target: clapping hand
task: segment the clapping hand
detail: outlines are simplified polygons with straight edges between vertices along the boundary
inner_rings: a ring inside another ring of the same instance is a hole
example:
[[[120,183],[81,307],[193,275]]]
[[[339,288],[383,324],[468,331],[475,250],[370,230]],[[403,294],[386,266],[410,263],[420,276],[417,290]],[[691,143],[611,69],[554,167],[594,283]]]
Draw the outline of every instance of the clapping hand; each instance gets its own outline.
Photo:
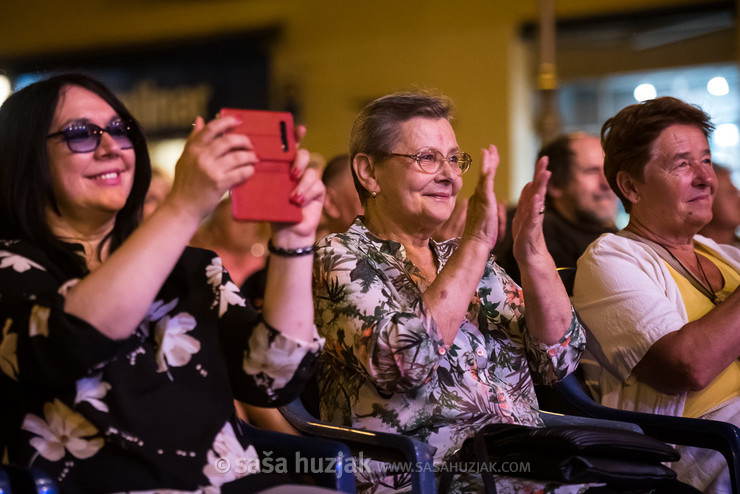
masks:
[[[500,217],[506,214],[502,207],[500,209],[495,196],[494,187],[495,174],[500,161],[496,146],[490,145],[488,149],[483,149],[483,155],[481,172],[475,192],[468,202],[467,209],[467,215],[462,235],[483,241],[491,250],[495,244],[499,234],[501,224],[505,225],[505,218]]]
[[[542,227],[545,208],[545,201],[546,189],[551,173],[547,170],[548,162],[548,157],[544,156],[536,163],[533,180],[525,185],[520,196],[512,224],[513,250],[514,256],[519,264],[529,262],[539,256],[548,253],[543,234]]]

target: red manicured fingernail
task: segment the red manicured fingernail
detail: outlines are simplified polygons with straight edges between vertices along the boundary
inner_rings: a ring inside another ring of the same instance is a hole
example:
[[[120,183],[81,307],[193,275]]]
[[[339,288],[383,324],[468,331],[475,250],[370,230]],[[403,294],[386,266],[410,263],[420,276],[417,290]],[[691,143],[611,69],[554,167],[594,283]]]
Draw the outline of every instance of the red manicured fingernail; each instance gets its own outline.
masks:
[[[297,205],[302,206],[305,201],[305,200],[304,196],[300,193],[294,193],[291,197],[292,202]]]

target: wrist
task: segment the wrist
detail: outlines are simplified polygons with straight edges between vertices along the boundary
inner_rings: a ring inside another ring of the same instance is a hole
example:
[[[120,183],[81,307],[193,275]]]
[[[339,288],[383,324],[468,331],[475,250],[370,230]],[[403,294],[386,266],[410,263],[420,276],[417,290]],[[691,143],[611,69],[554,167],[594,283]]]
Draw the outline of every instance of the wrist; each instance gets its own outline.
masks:
[[[485,238],[472,234],[463,234],[460,239],[460,247],[465,246],[465,248],[473,252],[488,256],[493,249],[493,245],[491,244],[490,239]]]
[[[315,242],[315,232],[305,235],[296,233],[289,230],[280,230],[276,231],[274,227],[270,242],[276,247],[286,249],[294,249],[301,248],[313,245]]]
[[[299,257],[308,255],[312,255],[314,251],[314,245],[310,244],[299,247],[291,248],[275,246],[271,238],[267,245],[269,253],[282,257]]]
[[[552,258],[548,253],[538,255],[531,255],[523,259],[518,258],[515,256],[516,261],[519,267],[521,276],[527,275],[535,279],[541,278],[548,275],[550,273],[556,273],[556,266]]]
[[[160,210],[169,211],[169,214],[177,218],[182,221],[194,221],[199,225],[212,211],[204,208],[198,202],[182,197],[182,194],[178,194],[171,192],[155,210],[155,212]]]
[[[195,211],[186,207],[181,207],[175,202],[169,201],[165,201],[154,210],[150,216],[153,221],[166,221],[171,224],[177,225],[178,227],[186,229],[191,232],[191,236],[196,232],[203,218]]]

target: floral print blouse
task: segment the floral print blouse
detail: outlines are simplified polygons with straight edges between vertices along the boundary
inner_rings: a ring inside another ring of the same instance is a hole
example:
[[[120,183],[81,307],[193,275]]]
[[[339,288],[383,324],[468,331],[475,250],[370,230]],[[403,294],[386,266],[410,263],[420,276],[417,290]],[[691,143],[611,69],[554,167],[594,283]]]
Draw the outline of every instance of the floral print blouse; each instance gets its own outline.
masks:
[[[560,379],[576,368],[585,344],[584,333],[575,315],[561,341],[549,346],[535,340],[527,331],[522,291],[491,258],[453,344],[445,346],[436,324],[423,302],[421,286],[426,284],[419,271],[407,257],[401,244],[380,239],[367,230],[359,217],[346,233],[330,235],[319,242],[314,268],[315,310],[316,324],[326,343],[319,370],[320,406],[322,418],[339,424],[374,430],[384,430],[413,436],[436,447],[435,463],[439,464],[453,453],[483,424],[497,422],[541,426],[533,383],[551,383]],[[441,243],[429,242],[440,270],[457,246],[457,238]],[[377,491],[402,487],[404,479],[376,478],[363,479],[374,484]],[[498,492],[524,492],[543,488],[509,484]]]
[[[214,252],[187,248],[133,335],[124,341],[111,341],[87,323],[63,311],[66,292],[78,280],[66,278],[41,250],[25,241],[0,241],[0,391],[3,397],[3,438],[11,462],[39,468],[58,482],[62,492],[161,492],[190,491],[218,493],[221,485],[247,473],[224,469],[218,458],[253,460],[257,454],[234,420],[233,398],[263,406],[275,406],[293,399],[313,372],[323,343],[317,334],[311,342],[293,341],[265,324],[242,298]]]

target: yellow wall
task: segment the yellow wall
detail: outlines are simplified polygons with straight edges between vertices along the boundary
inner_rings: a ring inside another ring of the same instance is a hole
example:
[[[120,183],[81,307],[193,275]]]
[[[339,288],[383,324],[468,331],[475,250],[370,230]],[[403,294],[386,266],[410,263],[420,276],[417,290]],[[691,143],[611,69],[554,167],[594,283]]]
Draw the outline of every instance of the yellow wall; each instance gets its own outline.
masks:
[[[105,0],[4,0],[0,15],[0,59],[114,46],[141,45],[273,27],[281,33],[273,49],[273,90],[277,99],[288,85],[296,87],[309,133],[304,145],[327,156],[346,151],[349,129],[358,109],[367,101],[388,92],[419,87],[439,89],[455,101],[458,117],[456,128],[460,145],[478,157],[478,150],[489,143],[498,144],[502,158],[496,189],[501,197],[516,197],[521,179],[527,174],[538,143],[532,139],[531,113],[537,104],[531,96],[536,66],[535,48],[518,37],[522,23],[536,21],[538,0],[430,0],[359,1],[335,0],[129,0],[124,2]],[[694,0],[557,0],[557,15],[569,18],[699,3]],[[476,173],[473,169],[465,189],[470,193]]]

